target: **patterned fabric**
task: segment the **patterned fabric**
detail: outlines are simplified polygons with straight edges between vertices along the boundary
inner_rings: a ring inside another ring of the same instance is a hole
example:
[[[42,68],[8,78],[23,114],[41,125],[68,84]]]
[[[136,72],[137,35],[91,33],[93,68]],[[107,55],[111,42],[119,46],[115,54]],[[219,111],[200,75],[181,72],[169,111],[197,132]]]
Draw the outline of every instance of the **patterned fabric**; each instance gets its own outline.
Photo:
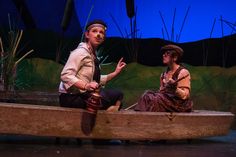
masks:
[[[176,94],[176,89],[173,90],[173,88],[165,85],[166,84],[162,82],[162,86],[160,90],[158,91],[153,91],[149,90],[144,93],[139,100],[135,108],[136,111],[142,111],[161,112],[191,112],[193,107],[193,103],[189,97],[183,99]],[[175,80],[181,79],[178,76],[183,69],[186,70],[183,66],[180,66],[172,76],[172,79]],[[186,88],[187,88],[188,92],[191,88],[187,85],[191,83],[187,83],[186,87],[181,82],[181,88]],[[161,80],[163,80],[165,75],[165,73],[163,73],[161,77]],[[177,88],[179,83],[177,83],[176,88]],[[183,78],[183,82],[185,81]]]

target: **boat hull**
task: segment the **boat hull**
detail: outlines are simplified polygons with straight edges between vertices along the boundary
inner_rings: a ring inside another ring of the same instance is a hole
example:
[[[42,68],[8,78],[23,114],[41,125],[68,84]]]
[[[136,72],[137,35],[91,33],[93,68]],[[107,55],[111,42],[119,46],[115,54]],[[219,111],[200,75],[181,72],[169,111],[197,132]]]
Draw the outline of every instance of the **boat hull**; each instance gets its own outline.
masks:
[[[111,113],[104,111],[98,111],[93,128],[88,134],[81,130],[83,124],[82,117],[88,113],[84,110],[78,109],[57,107],[53,106],[29,105],[24,104],[0,103],[0,134],[12,134],[42,136],[65,137],[71,137],[89,139],[107,139],[142,140],[157,140],[164,139],[168,140],[183,139],[190,139],[213,136],[219,136],[228,134],[229,130],[234,118],[233,114],[229,112],[205,111],[199,110],[189,113],[177,113],[155,112],[146,112],[122,111]]]

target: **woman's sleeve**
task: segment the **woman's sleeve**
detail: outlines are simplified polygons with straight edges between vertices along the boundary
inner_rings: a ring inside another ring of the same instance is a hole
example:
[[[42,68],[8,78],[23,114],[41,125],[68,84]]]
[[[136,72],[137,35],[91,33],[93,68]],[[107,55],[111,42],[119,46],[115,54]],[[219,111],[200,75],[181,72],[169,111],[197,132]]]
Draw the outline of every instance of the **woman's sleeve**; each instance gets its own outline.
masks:
[[[79,51],[72,51],[61,73],[61,80],[63,83],[66,89],[68,89],[76,83],[76,82],[80,81],[84,82],[76,77],[78,71],[81,67],[83,65],[83,61],[87,56]]]
[[[162,90],[164,88],[163,85],[164,72],[163,72],[160,77],[160,85],[159,90]]]
[[[186,69],[182,69],[184,70],[181,70],[179,75],[178,78],[179,79],[183,78],[184,76],[185,78],[178,82],[176,91],[176,95],[180,98],[184,100],[188,98],[189,98],[190,94],[191,86],[191,79],[189,71]]]

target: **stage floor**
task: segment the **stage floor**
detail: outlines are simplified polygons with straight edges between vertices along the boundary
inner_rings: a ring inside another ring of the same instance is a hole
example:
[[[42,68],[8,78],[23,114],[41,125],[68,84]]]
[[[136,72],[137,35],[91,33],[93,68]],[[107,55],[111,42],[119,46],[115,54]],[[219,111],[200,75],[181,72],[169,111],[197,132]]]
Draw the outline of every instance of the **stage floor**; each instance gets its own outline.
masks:
[[[55,144],[55,138],[43,137],[22,136],[18,136],[0,135],[0,153],[2,157],[32,157],[70,157],[74,156],[83,157],[90,157],[94,156],[99,157],[121,157],[125,156],[134,157],[155,157],[159,156],[172,157],[206,157],[212,156],[223,157],[236,157],[236,130],[231,130],[227,136],[215,137],[199,139],[193,139],[189,144],[186,140],[170,141],[163,142],[163,141],[152,142],[136,141],[130,141],[129,144],[125,143],[119,143],[119,141],[113,141],[109,144],[97,145],[93,145],[90,140],[83,140],[82,145],[78,145],[76,139],[71,139],[67,138],[61,139],[60,144]]]

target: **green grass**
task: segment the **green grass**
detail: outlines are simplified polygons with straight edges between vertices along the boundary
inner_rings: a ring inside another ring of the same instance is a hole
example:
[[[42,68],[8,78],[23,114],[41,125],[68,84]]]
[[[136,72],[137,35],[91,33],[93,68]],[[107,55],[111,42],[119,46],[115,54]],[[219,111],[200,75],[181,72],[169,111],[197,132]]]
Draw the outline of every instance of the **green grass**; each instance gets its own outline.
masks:
[[[191,87],[192,85],[191,95],[194,102],[194,109],[200,109],[219,110],[236,112],[236,67],[227,68],[215,67],[211,67],[195,66],[185,65],[189,70],[191,74]],[[164,67],[150,67],[141,65],[139,64],[133,63],[128,65],[126,69],[114,80],[109,83],[106,87],[109,88],[119,88],[124,92],[125,96],[125,105],[128,106],[136,102],[140,96],[144,91],[148,89],[152,89],[157,90],[159,87],[159,78],[161,74],[165,69]],[[107,65],[102,67],[104,73],[110,72],[115,69],[115,65],[113,64],[111,65]]]
[[[18,68],[17,76],[18,74],[17,80],[18,84],[22,85],[19,87],[17,87],[21,90],[25,90],[48,91],[57,91],[60,80],[60,73],[63,67],[63,66],[53,61],[42,59],[37,58],[33,59],[26,59],[21,62]]]
[[[191,82],[192,89],[191,93],[194,104],[194,109],[202,109],[217,110],[230,111],[236,114],[236,67],[227,68],[215,67],[208,67],[194,66],[186,65],[189,70],[191,74],[192,81]],[[125,96],[124,101],[124,106],[126,107],[136,102],[140,96],[145,90],[150,89],[157,90],[159,87],[159,79],[160,75],[165,69],[165,67],[152,67],[141,65],[136,63],[128,64],[124,71],[116,78],[109,82],[106,86],[106,88],[112,88],[119,89],[123,91]],[[48,91],[57,91],[60,80],[60,73],[63,67],[63,66],[54,62],[49,60],[41,59],[35,58],[37,59],[27,59],[23,61],[20,65],[18,69],[18,82],[21,86],[18,87],[21,89],[27,90]],[[108,65],[102,65],[102,73],[105,74],[111,72],[115,69],[115,64]]]

